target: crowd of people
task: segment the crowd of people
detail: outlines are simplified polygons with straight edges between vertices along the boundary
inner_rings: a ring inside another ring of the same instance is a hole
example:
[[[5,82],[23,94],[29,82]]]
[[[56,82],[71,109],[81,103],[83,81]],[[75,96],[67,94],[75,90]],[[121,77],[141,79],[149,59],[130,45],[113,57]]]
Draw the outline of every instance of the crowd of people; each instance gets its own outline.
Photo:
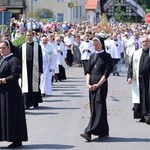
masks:
[[[22,141],[27,141],[27,132],[25,120],[25,110],[32,108],[37,108],[42,101],[42,97],[52,95],[53,90],[53,82],[60,82],[67,79],[66,70],[67,69],[72,66],[83,67],[83,74],[86,75],[87,86],[89,90],[89,95],[91,115],[88,125],[84,132],[81,136],[91,142],[91,134],[98,135],[99,138],[105,138],[109,136],[109,128],[107,120],[107,111],[106,102],[108,87],[107,79],[111,73],[114,75],[120,76],[121,69],[122,65],[129,66],[127,78],[128,83],[132,85],[132,97],[134,105],[133,109],[134,113],[134,118],[140,118],[140,121],[150,124],[150,92],[149,88],[150,70],[150,27],[145,24],[138,24],[112,23],[102,26],[98,23],[92,25],[87,22],[79,23],[70,23],[66,22],[62,23],[53,22],[49,23],[41,22],[34,20],[23,19],[20,21],[11,21],[11,34],[5,33],[1,33],[0,52],[1,57],[0,66],[0,100],[1,110],[0,122],[1,126],[0,135],[0,141],[5,141],[14,142],[8,147],[17,147],[22,145]],[[13,46],[13,41],[19,38],[21,36],[25,36],[26,40],[20,48]],[[10,126],[14,127],[12,132]],[[12,125],[12,121],[17,123]],[[8,110],[10,114],[6,114]],[[10,119],[10,122],[5,121]],[[9,101],[7,103],[3,101]],[[20,118],[18,123],[18,118]]]
[[[75,23],[64,22],[62,23],[54,21],[52,22],[39,21],[37,20],[23,19],[19,21],[13,20],[11,22],[11,41],[15,40],[23,34],[25,34],[25,32],[23,31],[29,30],[33,30],[34,32],[34,41],[37,41],[39,43],[43,34],[49,36],[53,35],[53,39],[57,36],[59,36],[61,40],[65,45],[66,50],[66,61],[67,65],[72,66],[74,63],[81,67],[81,62],[82,60],[82,65],[85,66],[86,62],[89,58],[88,58],[93,51],[91,42],[88,44],[84,42],[88,41],[91,41],[92,37],[97,33],[105,39],[105,48],[108,53],[110,53],[115,65],[113,72],[113,75],[118,75],[119,77],[119,73],[121,70],[121,64],[123,63],[127,66],[128,66],[134,51],[141,47],[140,37],[144,35],[150,36],[150,28],[149,26],[145,24],[129,23],[128,24],[124,23],[116,23],[104,24],[96,23],[91,25],[89,22]],[[88,53],[83,52],[84,49],[89,50]]]

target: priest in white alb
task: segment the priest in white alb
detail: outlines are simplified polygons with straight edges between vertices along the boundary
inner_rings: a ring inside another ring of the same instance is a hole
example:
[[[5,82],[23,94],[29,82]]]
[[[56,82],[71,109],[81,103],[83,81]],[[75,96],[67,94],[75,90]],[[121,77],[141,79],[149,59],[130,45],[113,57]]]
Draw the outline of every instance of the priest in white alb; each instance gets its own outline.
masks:
[[[41,44],[43,59],[43,74],[41,76],[41,80],[40,85],[42,96],[44,96],[48,95],[48,96],[52,95],[52,77],[54,74],[54,73],[56,66],[56,58],[54,54],[54,51],[52,45],[48,43],[48,39],[46,35],[44,35],[41,39],[40,46]]]

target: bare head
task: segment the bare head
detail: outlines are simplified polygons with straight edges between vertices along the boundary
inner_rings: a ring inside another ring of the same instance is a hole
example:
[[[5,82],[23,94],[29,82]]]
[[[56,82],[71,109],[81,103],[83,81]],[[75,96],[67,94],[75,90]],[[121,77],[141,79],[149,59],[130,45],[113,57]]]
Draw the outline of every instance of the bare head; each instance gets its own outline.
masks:
[[[142,37],[141,38],[142,48],[146,50],[150,47],[150,38],[148,36],[144,36]]]

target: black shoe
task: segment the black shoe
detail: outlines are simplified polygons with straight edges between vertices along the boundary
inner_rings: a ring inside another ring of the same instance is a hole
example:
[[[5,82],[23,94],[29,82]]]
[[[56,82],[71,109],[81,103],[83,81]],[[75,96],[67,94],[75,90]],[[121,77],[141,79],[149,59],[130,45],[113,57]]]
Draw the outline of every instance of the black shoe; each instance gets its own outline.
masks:
[[[28,110],[30,109],[30,107],[26,107],[23,109]]]
[[[117,75],[118,76],[120,76],[118,72]]]
[[[82,137],[88,141],[89,143],[91,140],[91,134],[84,133],[79,135],[81,135],[81,137]]]
[[[101,136],[99,134],[98,138],[101,139],[105,139],[109,137],[109,135]]]
[[[38,105],[34,105],[33,108],[38,108]]]
[[[142,118],[138,121],[144,123],[145,123],[145,119],[143,118]]]
[[[22,146],[22,142],[14,142],[7,147],[12,148],[21,147]]]
[[[144,116],[145,122],[146,124],[150,125],[150,116],[148,115],[146,116]]]
[[[45,94],[41,94],[42,97],[45,97]]]

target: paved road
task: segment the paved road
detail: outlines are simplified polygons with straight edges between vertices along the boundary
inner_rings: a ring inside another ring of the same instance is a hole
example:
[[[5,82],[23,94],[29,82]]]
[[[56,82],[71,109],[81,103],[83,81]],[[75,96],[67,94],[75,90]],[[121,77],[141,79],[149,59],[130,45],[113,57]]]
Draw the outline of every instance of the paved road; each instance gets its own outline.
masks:
[[[72,150],[111,150],[150,150],[150,128],[147,124],[138,122],[138,120],[134,120],[132,115],[131,91],[131,87],[127,84],[126,79],[126,67],[122,71],[121,76],[110,76],[109,81],[109,91],[107,100],[108,112],[108,118],[110,130],[110,138],[105,140],[98,140],[96,136],[92,136],[93,141],[89,143],[79,136],[87,125],[89,118],[88,91],[86,87],[85,81],[85,77],[83,74],[83,68],[77,67],[72,67],[67,70],[67,75],[68,79],[63,82],[54,83],[54,87],[53,96],[43,98],[44,102],[40,104],[40,108],[36,109],[27,110],[26,113],[28,132],[29,141],[23,143],[24,146],[20,149],[24,149],[57,150]],[[0,146],[8,145],[8,142],[1,142]]]

